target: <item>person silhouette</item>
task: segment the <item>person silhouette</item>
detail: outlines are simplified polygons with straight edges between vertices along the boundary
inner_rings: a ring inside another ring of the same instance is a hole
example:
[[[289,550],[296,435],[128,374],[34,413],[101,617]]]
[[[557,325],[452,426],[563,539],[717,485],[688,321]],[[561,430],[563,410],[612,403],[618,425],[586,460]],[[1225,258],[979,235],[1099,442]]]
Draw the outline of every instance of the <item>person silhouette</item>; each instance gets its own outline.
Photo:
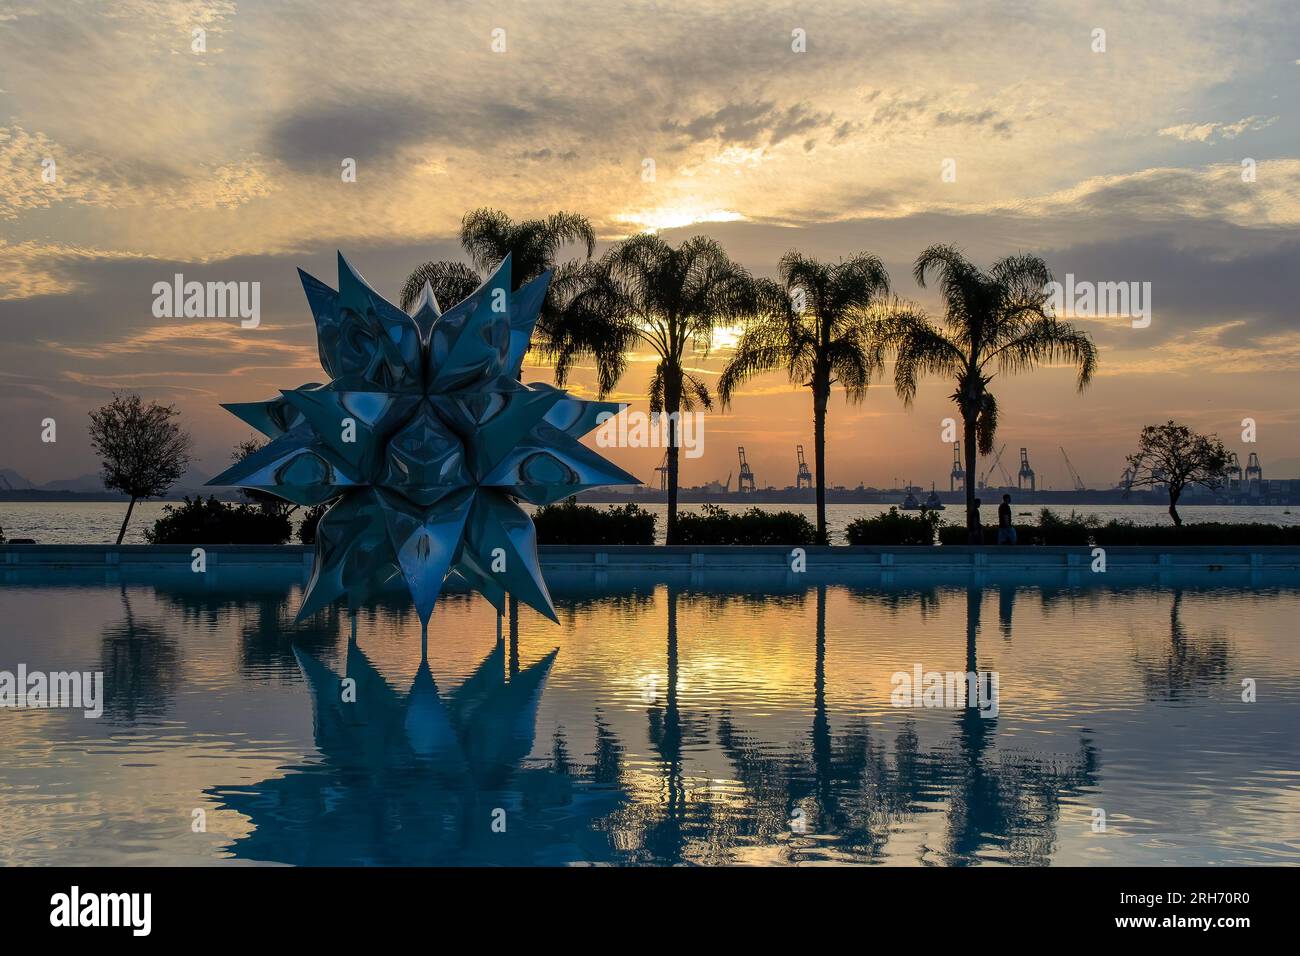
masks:
[[[998,531],[998,545],[1016,545],[1017,538],[1016,531],[1012,522],[1011,501],[1010,495],[1003,493],[1002,502],[999,506],[998,511],[999,524]]]

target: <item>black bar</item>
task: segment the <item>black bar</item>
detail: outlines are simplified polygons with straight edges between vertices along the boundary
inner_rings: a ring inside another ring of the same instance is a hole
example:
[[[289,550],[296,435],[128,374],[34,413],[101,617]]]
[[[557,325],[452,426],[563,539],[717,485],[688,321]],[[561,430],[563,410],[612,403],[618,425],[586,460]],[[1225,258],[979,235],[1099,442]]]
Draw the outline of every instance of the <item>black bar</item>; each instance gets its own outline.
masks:
[[[210,944],[230,942],[260,948],[266,944],[402,938],[405,933],[472,942],[484,933],[492,944],[517,936],[537,945],[544,936],[558,946],[598,925],[623,924],[630,940],[693,928],[723,930],[728,941],[751,936],[758,940],[793,920],[810,939],[898,933],[920,945],[950,946],[977,929],[1050,934],[1043,938],[1071,942],[1101,938],[1161,941],[1202,937],[1229,946],[1254,929],[1285,930],[1294,871],[1268,868],[1193,869],[1187,868],[972,868],[606,869],[296,869],[239,867],[108,869],[29,869],[0,871],[0,904],[8,941],[42,936],[137,943],[131,927],[51,927],[52,898],[77,886],[83,901],[88,893],[150,893],[150,940]],[[1153,925],[1120,925],[1121,920],[1149,920]]]

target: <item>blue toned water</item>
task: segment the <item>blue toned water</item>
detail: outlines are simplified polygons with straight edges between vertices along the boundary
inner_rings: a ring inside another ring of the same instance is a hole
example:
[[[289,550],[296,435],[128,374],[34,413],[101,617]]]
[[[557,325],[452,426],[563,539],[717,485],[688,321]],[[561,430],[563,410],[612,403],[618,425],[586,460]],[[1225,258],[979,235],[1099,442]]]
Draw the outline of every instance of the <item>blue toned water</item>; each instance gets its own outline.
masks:
[[[299,627],[291,623],[302,587],[297,573],[243,575],[230,570],[124,585],[104,573],[6,571],[0,591],[0,670],[102,670],[106,685],[101,719],[61,710],[0,710],[0,862],[92,864],[1090,864],[1276,864],[1300,862],[1300,652],[1294,639],[1300,592],[1293,578],[1168,577],[1147,587],[1068,586],[1061,580],[899,587],[816,586],[761,593],[644,584],[608,585],[561,575],[553,582],[560,626],[524,609],[502,624],[481,598],[449,594],[436,610],[422,661],[419,621],[398,602],[360,615],[353,644],[346,616],[326,615]],[[991,670],[999,675],[998,713],[891,705],[894,673]],[[1243,679],[1256,682],[1258,701],[1242,702]]]

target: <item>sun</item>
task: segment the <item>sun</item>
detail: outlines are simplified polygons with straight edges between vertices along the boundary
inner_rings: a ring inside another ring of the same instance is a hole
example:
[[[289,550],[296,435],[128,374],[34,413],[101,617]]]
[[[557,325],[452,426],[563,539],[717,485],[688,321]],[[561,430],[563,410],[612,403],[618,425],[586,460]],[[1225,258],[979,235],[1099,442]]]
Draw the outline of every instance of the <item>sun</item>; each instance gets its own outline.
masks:
[[[695,203],[664,206],[650,209],[630,210],[614,216],[614,221],[636,226],[645,231],[657,231],[680,228],[700,223],[745,221],[746,217],[737,211],[713,207],[708,207]]]

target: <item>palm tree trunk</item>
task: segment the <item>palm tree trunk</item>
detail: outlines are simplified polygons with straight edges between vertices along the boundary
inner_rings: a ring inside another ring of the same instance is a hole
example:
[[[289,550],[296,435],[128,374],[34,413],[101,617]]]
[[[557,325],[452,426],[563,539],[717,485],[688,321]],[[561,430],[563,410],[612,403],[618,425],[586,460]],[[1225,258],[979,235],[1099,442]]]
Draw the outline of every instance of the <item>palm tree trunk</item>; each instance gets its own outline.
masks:
[[[666,538],[668,544],[677,545],[677,419],[668,419],[668,526]]]
[[[669,413],[668,444],[667,454],[668,460],[668,508],[666,530],[666,544],[677,544],[678,481],[679,477],[679,424],[681,400],[681,384],[672,377],[665,385],[665,412]]]
[[[133,496],[130,501],[127,512],[118,534],[116,544],[121,545],[137,498]]]
[[[964,483],[966,504],[966,525],[968,533],[968,540],[972,540],[975,532],[975,508],[974,503],[976,495],[975,467],[976,459],[976,420],[973,414],[968,417],[963,414],[963,456],[965,460],[966,479]]]
[[[817,529],[819,544],[829,544],[827,531],[825,491],[825,425],[829,388],[814,387],[814,446]]]

